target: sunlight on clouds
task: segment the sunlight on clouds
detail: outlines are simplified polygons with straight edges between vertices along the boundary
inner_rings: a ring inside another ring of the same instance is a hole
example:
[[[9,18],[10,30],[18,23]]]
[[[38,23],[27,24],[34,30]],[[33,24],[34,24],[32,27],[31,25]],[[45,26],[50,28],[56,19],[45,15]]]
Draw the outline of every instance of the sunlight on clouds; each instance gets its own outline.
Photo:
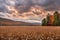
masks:
[[[54,11],[59,9],[60,11],[59,7],[60,7],[59,3],[60,5],[60,1],[58,0],[0,0],[1,5],[0,3],[1,6],[0,7],[0,11],[2,10],[2,12],[0,12],[0,13],[0,17],[10,19],[16,21],[21,21],[35,23],[41,23],[42,19],[46,17],[48,13],[52,15],[53,15]],[[58,1],[59,1],[59,2],[58,3]],[[4,12],[3,13],[3,11],[4,11]]]

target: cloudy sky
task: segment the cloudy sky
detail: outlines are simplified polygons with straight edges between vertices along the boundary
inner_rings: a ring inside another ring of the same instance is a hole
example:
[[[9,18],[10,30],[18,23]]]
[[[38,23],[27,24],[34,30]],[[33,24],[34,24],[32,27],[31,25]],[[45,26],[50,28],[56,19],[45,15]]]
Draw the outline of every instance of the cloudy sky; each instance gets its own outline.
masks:
[[[2,10],[6,9],[7,11],[6,5],[10,5],[8,6],[12,5],[10,6],[16,6],[25,5],[25,9],[28,5],[28,7],[32,6],[37,5],[44,7],[45,10],[59,10],[60,8],[59,9],[60,5],[60,0],[0,0],[0,10]]]
[[[20,15],[22,12],[26,12],[26,14],[28,14],[27,12],[31,9],[31,7],[34,7],[36,4],[37,6],[42,7],[43,10],[45,10],[45,11],[56,11],[56,10],[60,10],[60,0],[0,0],[0,17],[10,18],[10,19],[14,19],[14,20],[21,20],[21,18],[20,19],[18,18],[19,16],[16,18],[11,15],[10,15],[11,17],[9,17],[7,15],[9,15],[9,12],[11,12],[11,11],[9,11],[9,9],[7,8],[7,6],[11,6],[11,7],[14,7],[19,12]],[[35,15],[35,16],[32,16],[32,17],[30,16],[29,17],[27,16],[25,18],[29,19],[28,21],[30,22],[39,22],[39,24],[42,17],[38,15],[36,16],[34,13],[33,15]],[[17,15],[16,13],[13,13]],[[25,14],[22,14],[22,15],[25,15]],[[37,21],[38,19],[39,21]],[[30,12],[29,15],[30,15]],[[32,18],[32,17],[34,17]],[[21,13],[20,12],[21,12]],[[31,14],[32,14],[32,13]],[[40,18],[41,17],[41,18]],[[31,21],[30,21],[31,20]]]
[[[38,5],[44,7],[45,10],[59,10],[60,8],[59,9],[60,5],[60,0],[19,0],[15,3],[18,4],[16,5],[23,4],[27,6]]]

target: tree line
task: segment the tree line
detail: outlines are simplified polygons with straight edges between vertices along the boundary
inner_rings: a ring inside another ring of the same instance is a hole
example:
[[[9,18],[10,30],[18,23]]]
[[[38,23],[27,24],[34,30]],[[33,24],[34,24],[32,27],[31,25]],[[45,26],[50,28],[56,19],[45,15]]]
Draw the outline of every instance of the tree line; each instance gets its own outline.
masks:
[[[42,26],[60,26],[60,13],[57,11],[55,11],[53,15],[48,14],[47,17],[42,20]]]

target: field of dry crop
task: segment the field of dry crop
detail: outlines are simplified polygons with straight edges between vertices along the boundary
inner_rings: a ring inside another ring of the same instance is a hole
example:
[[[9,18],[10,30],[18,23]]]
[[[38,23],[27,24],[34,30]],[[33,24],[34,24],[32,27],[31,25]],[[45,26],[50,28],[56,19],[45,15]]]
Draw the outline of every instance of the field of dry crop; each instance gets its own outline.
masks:
[[[21,26],[0,26],[0,40],[60,40],[60,27],[47,27],[45,26],[46,27],[39,26],[41,27],[37,26],[26,26],[28,27],[24,26],[23,27]]]

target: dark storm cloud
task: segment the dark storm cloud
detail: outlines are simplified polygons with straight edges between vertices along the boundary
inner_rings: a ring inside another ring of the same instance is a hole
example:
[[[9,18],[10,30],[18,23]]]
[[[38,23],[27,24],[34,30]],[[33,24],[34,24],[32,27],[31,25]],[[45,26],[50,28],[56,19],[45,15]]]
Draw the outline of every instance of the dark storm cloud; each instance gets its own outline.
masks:
[[[40,6],[44,7],[45,10],[50,11],[60,10],[59,6],[60,8],[60,0],[46,0],[46,2]]]
[[[44,9],[48,11],[53,11],[60,10],[60,0],[53,0],[49,1],[49,0],[47,2],[47,4],[43,5]]]
[[[22,11],[20,12],[25,12],[29,11],[30,7],[34,5],[34,4],[32,0],[20,0],[15,3],[15,7],[19,12]],[[20,2],[19,3],[19,1],[20,1]],[[21,6],[22,6],[22,7],[21,8]]]
[[[60,0],[13,0],[15,1],[7,0],[0,0],[0,12],[1,10],[5,11],[5,8],[7,11],[6,5],[11,6],[15,6],[15,7],[19,12],[22,11],[20,12],[25,12],[29,11],[30,7],[33,6],[37,5],[44,8],[44,9],[48,11],[49,10],[60,10]],[[14,3],[15,3],[15,4],[14,5]]]
[[[17,1],[16,5],[17,3],[17,9],[20,9],[18,8],[20,5],[24,5],[21,9],[20,7],[21,11],[28,11],[28,9],[32,6],[37,5],[43,7],[44,7],[44,9],[48,11],[49,10],[59,10],[60,4],[60,0],[21,0]],[[20,2],[19,3],[19,1],[20,1]]]

